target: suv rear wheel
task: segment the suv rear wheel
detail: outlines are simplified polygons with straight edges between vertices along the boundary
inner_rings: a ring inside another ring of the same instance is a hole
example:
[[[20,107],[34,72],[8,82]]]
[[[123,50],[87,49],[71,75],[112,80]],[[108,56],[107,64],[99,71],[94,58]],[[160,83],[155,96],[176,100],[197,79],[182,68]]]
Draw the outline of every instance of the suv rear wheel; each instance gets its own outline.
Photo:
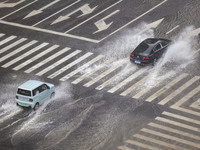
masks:
[[[33,109],[36,110],[39,108],[39,103],[36,103]]]

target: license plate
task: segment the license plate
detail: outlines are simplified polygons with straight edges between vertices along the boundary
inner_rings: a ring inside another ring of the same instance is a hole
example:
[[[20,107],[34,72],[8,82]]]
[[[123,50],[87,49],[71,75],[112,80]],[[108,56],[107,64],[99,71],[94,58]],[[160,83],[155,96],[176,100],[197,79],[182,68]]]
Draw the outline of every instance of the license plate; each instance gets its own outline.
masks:
[[[141,62],[136,60],[135,59],[135,63],[140,64],[141,64]]]
[[[19,105],[27,107],[28,105],[23,103],[19,103]]]

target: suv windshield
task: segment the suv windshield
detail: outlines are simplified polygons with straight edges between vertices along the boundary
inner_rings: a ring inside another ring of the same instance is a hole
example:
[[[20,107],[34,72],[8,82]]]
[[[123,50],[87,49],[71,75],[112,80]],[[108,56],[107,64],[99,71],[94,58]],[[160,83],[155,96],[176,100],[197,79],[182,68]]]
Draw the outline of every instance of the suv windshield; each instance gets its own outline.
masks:
[[[22,89],[18,89],[17,93],[21,95],[30,96],[31,96],[31,91],[24,90]]]
[[[145,42],[142,42],[142,43],[138,45],[134,51],[135,53],[139,53],[150,54],[152,50],[152,47]]]

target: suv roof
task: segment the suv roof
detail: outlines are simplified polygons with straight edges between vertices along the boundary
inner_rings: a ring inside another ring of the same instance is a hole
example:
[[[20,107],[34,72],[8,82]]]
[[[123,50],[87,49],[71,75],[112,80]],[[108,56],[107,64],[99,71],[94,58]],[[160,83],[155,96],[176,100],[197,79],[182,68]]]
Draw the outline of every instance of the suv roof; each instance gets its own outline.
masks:
[[[40,81],[34,80],[28,80],[28,81],[19,86],[18,88],[28,90],[32,90],[38,87],[43,84],[45,83]]]

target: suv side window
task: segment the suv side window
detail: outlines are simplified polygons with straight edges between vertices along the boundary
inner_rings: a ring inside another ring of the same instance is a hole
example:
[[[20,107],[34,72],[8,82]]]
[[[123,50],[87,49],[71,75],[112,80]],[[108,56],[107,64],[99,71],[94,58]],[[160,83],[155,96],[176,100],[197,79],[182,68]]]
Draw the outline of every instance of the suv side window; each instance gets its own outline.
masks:
[[[156,52],[162,48],[160,43],[154,48],[154,52]]]
[[[40,86],[39,89],[40,93],[50,88],[45,84],[44,84]]]
[[[33,90],[33,96],[34,96],[39,93],[39,88],[37,88]]]

